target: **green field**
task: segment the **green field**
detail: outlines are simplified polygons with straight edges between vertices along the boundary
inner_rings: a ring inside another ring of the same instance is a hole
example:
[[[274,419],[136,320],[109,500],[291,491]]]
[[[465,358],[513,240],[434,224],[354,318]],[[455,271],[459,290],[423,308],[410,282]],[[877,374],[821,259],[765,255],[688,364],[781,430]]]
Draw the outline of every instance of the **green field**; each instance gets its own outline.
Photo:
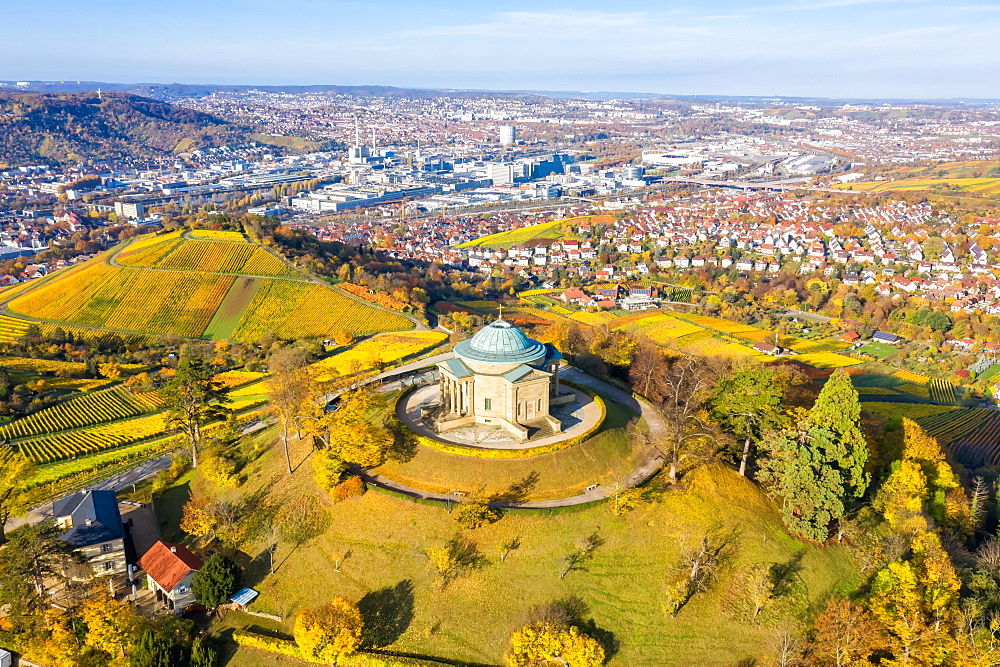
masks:
[[[868,343],[857,350],[859,353],[870,355],[880,360],[883,360],[899,352],[897,347],[887,344],[874,341]]]
[[[257,278],[247,277],[239,277],[233,284],[222,301],[203,334],[207,338],[214,340],[223,340],[231,337],[247,307],[252,301],[263,281]]]

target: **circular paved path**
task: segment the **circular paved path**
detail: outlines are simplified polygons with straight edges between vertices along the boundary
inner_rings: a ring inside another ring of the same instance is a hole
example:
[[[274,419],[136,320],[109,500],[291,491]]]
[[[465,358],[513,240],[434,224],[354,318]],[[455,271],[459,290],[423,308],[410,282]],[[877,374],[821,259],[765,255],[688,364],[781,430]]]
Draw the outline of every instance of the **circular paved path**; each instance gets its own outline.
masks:
[[[646,402],[635,399],[630,393],[614,387],[575,368],[566,366],[560,372],[560,377],[599,392],[612,401],[627,406],[642,417],[646,424],[650,443],[660,442],[666,433],[666,429],[662,418],[658,412]],[[511,507],[531,509],[557,508],[583,504],[609,497],[613,491],[611,487],[598,486],[593,489],[575,496],[558,499],[517,503],[492,503],[499,507]],[[357,473],[369,484],[402,493],[417,498],[449,502],[455,502],[461,498],[452,495],[431,493],[401,484],[367,469],[355,469]],[[650,478],[664,464],[664,457],[650,444],[644,456],[644,462],[627,476],[623,484],[626,488],[635,486]]]

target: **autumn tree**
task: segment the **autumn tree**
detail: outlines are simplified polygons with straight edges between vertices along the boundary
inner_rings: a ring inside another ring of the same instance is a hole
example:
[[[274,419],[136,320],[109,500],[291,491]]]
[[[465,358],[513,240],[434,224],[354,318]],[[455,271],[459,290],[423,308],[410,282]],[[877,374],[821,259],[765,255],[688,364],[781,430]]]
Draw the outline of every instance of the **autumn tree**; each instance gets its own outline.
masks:
[[[598,667],[605,662],[605,650],[595,639],[580,631],[579,627],[543,622],[537,622],[528,625],[514,633],[511,639],[511,648],[504,657],[509,667],[539,667],[547,665],[563,665],[575,667]]]
[[[812,657],[819,665],[829,665],[833,667],[844,667],[868,661],[871,656],[885,647],[887,640],[884,629],[864,606],[848,601],[831,601],[815,622],[815,632],[812,643]]]
[[[463,528],[474,529],[497,522],[503,517],[503,510],[489,504],[489,498],[479,496],[475,496],[459,503],[452,513],[453,519]]]
[[[668,367],[663,350],[658,346],[648,341],[642,340],[636,346],[633,353],[633,360],[629,368],[629,380],[632,387],[635,391],[645,397],[649,397],[651,392],[655,387],[663,382],[663,376]]]
[[[476,544],[470,540],[457,535],[443,546],[429,549],[425,553],[432,568],[438,576],[441,590],[445,589],[453,580],[468,570],[482,566],[486,560],[480,553]]]
[[[961,583],[947,554],[942,548],[937,534],[923,533],[912,541],[912,560],[896,560],[875,575],[868,604],[874,618],[886,629],[889,648],[898,664],[940,664],[956,646],[954,634],[958,620],[958,605]]]
[[[707,533],[695,539],[684,537],[677,542],[682,554],[665,583],[664,604],[673,618],[695,594],[706,591],[715,577],[719,566],[729,545],[729,541],[726,537],[711,533]]]
[[[0,546],[7,542],[4,526],[11,517],[18,514],[26,509],[27,495],[27,485],[34,474],[35,470],[33,462],[9,446],[2,446],[0,450]]]
[[[331,664],[336,664],[356,651],[361,639],[363,624],[360,612],[356,604],[342,597],[335,597],[329,602],[314,608],[306,608],[299,612],[294,624],[293,635],[300,650],[308,657]]]
[[[303,406],[309,395],[309,377],[306,369],[307,363],[304,353],[297,348],[287,347],[272,353],[268,362],[269,376],[266,382],[269,392],[269,402],[272,411],[277,417],[282,430],[282,442],[288,474],[293,473],[289,449],[289,432],[302,412]]]
[[[662,441],[653,443],[663,453],[669,463],[669,478],[672,483],[676,483],[680,466],[689,460],[703,456],[713,447],[714,433],[707,420],[706,406],[711,394],[712,384],[710,370],[705,362],[689,358],[674,361],[658,380],[651,398],[663,418],[665,432]]]
[[[226,394],[224,384],[213,378],[213,371],[200,357],[185,355],[181,360],[174,375],[166,384],[161,393],[167,408],[167,423],[180,429],[187,439],[192,458],[192,467],[198,467],[198,451],[203,439],[202,428],[207,422],[224,417],[229,412],[222,404],[232,401]]]
[[[379,417],[385,407],[385,400],[382,395],[370,388],[364,388],[342,394],[337,410],[333,412],[328,424],[327,435],[327,446],[332,453],[343,461],[363,467],[375,467],[384,462],[394,442],[394,436]]]
[[[904,418],[902,422],[903,448],[901,460],[893,464],[890,474],[880,489],[872,506],[883,514],[890,526],[898,530],[917,533],[927,530],[930,525],[928,515],[939,523],[954,528],[958,534],[969,534],[973,524],[973,508],[961,487],[958,478],[937,441],[914,421]]]
[[[84,641],[87,645],[117,658],[125,658],[126,648],[132,645],[132,637],[138,626],[138,619],[128,601],[117,601],[103,590],[90,598],[81,608],[80,616],[87,629]]]

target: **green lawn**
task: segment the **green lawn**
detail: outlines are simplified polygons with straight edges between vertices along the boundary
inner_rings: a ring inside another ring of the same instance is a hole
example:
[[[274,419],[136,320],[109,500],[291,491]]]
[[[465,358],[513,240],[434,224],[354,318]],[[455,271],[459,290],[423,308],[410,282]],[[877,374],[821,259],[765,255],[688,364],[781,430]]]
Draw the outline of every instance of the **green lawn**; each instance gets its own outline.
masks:
[[[796,616],[807,617],[836,592],[850,592],[857,584],[856,573],[844,548],[818,548],[791,539],[782,529],[775,508],[754,485],[718,463],[688,473],[680,489],[665,491],[657,501],[618,518],[605,506],[554,516],[511,515],[492,526],[464,532],[486,559],[482,566],[468,571],[442,592],[428,565],[425,550],[445,544],[458,530],[444,508],[419,505],[373,492],[334,505],[314,487],[307,444],[292,443],[293,475],[287,475],[279,446],[248,466],[249,481],[240,494],[266,488],[275,501],[306,493],[330,513],[330,527],[322,535],[298,547],[281,542],[276,555],[277,573],[270,575],[263,542],[246,549],[247,583],[262,592],[252,610],[281,615],[286,621],[274,624],[236,613],[214,623],[212,630],[223,635],[235,628],[255,627],[288,635],[296,612],[340,594],[360,602],[365,610],[384,619],[369,644],[409,653],[489,665],[500,664],[511,633],[524,623],[532,606],[569,598],[576,599],[593,625],[593,631],[609,649],[609,665],[623,667],[671,665],[732,665],[749,658],[763,660],[772,656],[773,627],[726,616],[719,612],[736,571],[754,562],[793,563],[798,602],[790,607]],[[673,620],[662,608],[663,587],[679,553],[678,539],[696,539],[710,529],[729,536],[728,558],[717,583],[707,594],[697,597]],[[178,503],[190,492],[219,492],[197,474],[183,478],[167,502],[157,501],[168,534],[180,517]],[[580,538],[596,533],[603,541],[583,568],[559,578],[560,561]],[[230,665],[294,664],[281,658],[231,646]],[[522,544],[502,563],[498,556],[500,543],[517,536]],[[339,573],[333,572],[333,555],[339,551],[350,551]]]
[[[876,341],[872,341],[861,347],[858,351],[875,357],[881,361],[896,354],[899,352],[899,348],[888,344]]]
[[[641,463],[642,453],[640,446],[629,434],[627,426],[636,416],[629,408],[605,398],[608,414],[600,431],[585,443],[552,453],[514,460],[487,459],[446,453],[419,446],[412,459],[404,462],[390,460],[374,471],[404,485],[436,493],[448,493],[455,490],[469,492],[485,486],[488,491],[501,491],[526,478],[537,474],[538,480],[529,496],[533,501],[576,495],[593,483],[611,484],[625,476]]]

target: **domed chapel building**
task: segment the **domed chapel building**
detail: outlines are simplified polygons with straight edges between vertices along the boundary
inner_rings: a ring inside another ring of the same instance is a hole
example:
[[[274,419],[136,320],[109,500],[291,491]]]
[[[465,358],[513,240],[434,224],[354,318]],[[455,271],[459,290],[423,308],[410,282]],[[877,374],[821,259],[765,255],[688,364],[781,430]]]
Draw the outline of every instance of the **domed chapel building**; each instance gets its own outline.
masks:
[[[470,338],[457,344],[454,349],[455,357],[438,364],[440,379],[440,412],[434,424],[439,432],[477,423],[505,428],[516,440],[523,442],[539,432],[547,434],[562,431],[561,422],[550,414],[550,407],[576,401],[573,391],[561,394],[559,382],[559,363],[562,356],[554,346],[533,340],[517,327],[502,319],[497,319]]]

